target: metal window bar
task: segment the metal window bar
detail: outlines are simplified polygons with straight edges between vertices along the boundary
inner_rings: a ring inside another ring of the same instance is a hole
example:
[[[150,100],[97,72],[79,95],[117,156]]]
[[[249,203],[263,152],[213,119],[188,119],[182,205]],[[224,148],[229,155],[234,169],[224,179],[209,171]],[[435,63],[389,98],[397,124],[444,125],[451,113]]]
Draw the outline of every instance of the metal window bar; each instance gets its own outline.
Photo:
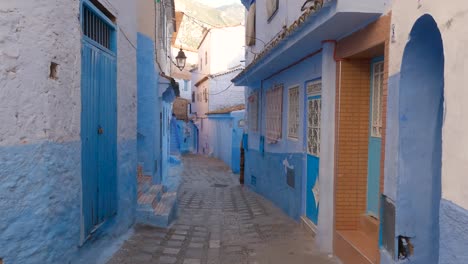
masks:
[[[90,10],[88,6],[84,5],[83,8],[83,32],[85,36],[99,44],[106,49],[111,50],[111,42],[112,32],[114,29],[99,17],[94,12]]]

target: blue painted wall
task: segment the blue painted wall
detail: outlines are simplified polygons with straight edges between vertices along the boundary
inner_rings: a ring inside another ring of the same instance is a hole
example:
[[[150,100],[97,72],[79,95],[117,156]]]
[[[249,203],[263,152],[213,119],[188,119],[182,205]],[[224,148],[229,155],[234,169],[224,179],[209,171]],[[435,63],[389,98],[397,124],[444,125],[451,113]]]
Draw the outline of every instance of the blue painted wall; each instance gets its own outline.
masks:
[[[439,264],[453,264],[468,263],[468,210],[464,209],[449,201],[442,199],[440,206],[440,243]]]
[[[180,145],[180,151],[182,154],[189,153],[196,153],[196,128],[193,122],[192,121],[186,122],[178,119],[177,124],[177,135],[180,139],[181,144]]]
[[[232,140],[232,157],[231,168],[234,174],[235,173],[240,173],[240,145],[242,140],[244,129],[241,125],[240,127],[240,122],[245,123],[245,111],[235,111],[237,112],[232,112],[231,115],[233,117]]]
[[[270,200],[292,218],[298,221],[302,213],[301,207],[302,189],[302,180],[304,160],[305,156],[302,154],[293,154],[265,153],[262,155],[258,150],[249,149],[245,154],[246,163],[245,164],[245,185]],[[286,167],[284,166],[285,160],[294,171],[294,177],[295,187],[291,187],[287,184]],[[252,177],[256,178],[252,182]]]
[[[134,222],[136,199],[136,140],[119,141],[117,149],[118,153],[117,195],[118,209],[117,215],[109,219],[104,224],[83,247],[78,247],[81,240],[81,141],[58,143],[44,141],[36,144],[0,148],[0,157],[2,157],[2,177],[0,207],[2,214],[0,218],[0,234],[1,256],[5,263],[78,263],[84,255],[99,256],[102,250],[107,244],[100,242],[108,237],[115,237],[126,232]]]
[[[307,160],[305,152],[306,146],[306,142],[305,138],[306,132],[305,82],[311,80],[320,78],[322,74],[322,57],[320,53],[315,56],[306,60],[295,66],[263,82],[263,89],[261,89],[262,83],[251,83],[248,87],[247,95],[255,91],[262,91],[261,98],[262,98],[260,110],[259,108],[260,132],[248,131],[248,149],[245,153],[245,183],[254,190],[271,200],[291,217],[298,220],[301,215],[305,215],[308,202],[305,201],[307,166]],[[270,88],[276,83],[284,83],[283,97],[282,138],[278,143],[272,144],[264,143],[264,154],[261,153],[261,137],[264,133],[266,125],[265,101],[266,89]],[[287,125],[288,119],[287,115],[288,103],[288,88],[295,85],[300,85],[300,104],[299,108],[302,114],[300,122],[299,135],[299,139],[287,139]],[[295,184],[294,189],[287,184],[285,171],[286,169],[284,164],[288,164],[294,171],[295,177]],[[253,175],[256,180],[256,187],[251,184]],[[296,51],[307,54],[307,50]]]
[[[138,136],[138,162],[142,165],[145,175],[156,176],[157,170],[156,166],[157,162],[157,147],[159,124],[159,113],[158,109],[161,105],[158,99],[158,85],[156,77],[157,75],[155,67],[155,56],[154,41],[149,37],[141,33],[137,33],[137,75],[138,79],[137,83],[138,87]],[[154,177],[156,183],[160,182],[158,177]]]
[[[387,176],[391,180],[386,180],[390,185],[385,191],[392,195],[392,183],[396,182],[396,208],[396,236],[400,235],[410,237],[414,248],[414,255],[410,256],[406,263],[435,263],[439,256],[439,243],[445,243],[443,238],[439,241],[439,209],[441,197],[441,173],[442,141],[444,69],[443,43],[437,25],[430,15],[424,15],[416,22],[411,32],[409,41],[404,51],[401,73],[390,78],[389,91],[398,89],[398,98],[389,98],[388,123],[399,129],[389,129],[387,133],[389,142],[397,143],[398,149],[392,148],[386,151],[391,155],[386,158],[386,172],[394,172]],[[383,260],[396,259],[396,256],[389,256],[384,254]]]
[[[227,114],[208,115],[209,137],[210,144],[213,156],[222,160],[229,166],[234,173],[240,173],[240,148],[243,132],[243,127],[238,126],[240,121],[245,119],[245,111],[237,111]]]
[[[208,135],[209,148],[212,156],[222,160],[230,167],[232,166],[232,147],[233,149],[232,141],[233,119],[230,114],[219,114],[215,115],[209,115],[206,123],[207,125],[205,129]]]

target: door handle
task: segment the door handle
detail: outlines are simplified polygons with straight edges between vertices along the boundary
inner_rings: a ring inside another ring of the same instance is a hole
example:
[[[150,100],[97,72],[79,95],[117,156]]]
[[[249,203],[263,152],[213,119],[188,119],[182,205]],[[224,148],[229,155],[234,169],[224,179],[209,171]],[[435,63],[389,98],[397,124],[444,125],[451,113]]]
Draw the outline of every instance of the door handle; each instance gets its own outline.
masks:
[[[98,131],[97,131],[99,135],[103,134],[104,132],[103,128],[100,126],[98,127]]]

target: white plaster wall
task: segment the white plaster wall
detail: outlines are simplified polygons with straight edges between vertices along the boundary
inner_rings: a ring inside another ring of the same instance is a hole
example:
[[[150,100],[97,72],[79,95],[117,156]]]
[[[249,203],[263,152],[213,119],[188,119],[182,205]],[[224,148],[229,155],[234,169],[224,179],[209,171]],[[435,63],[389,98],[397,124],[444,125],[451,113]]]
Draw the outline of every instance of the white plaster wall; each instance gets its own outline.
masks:
[[[210,70],[211,75],[223,72],[229,69],[243,64],[243,61],[245,57],[245,26],[236,26],[234,27],[228,27],[213,29],[210,31],[212,35],[210,40],[211,42],[210,48],[208,51]]]
[[[1,255],[7,263],[69,263],[78,257],[95,256],[90,258],[95,260],[105,244],[101,241],[92,247],[79,248],[80,237],[81,169],[80,121],[81,115],[81,32],[79,20],[79,1],[69,0],[44,0],[34,1],[0,1],[0,123],[0,191],[2,195],[0,202],[0,231]],[[118,43],[118,169],[119,212],[112,224],[104,228],[104,233],[114,236],[124,233],[133,222],[132,208],[135,204],[136,126],[136,52],[134,47],[136,42],[136,14],[134,1],[109,0],[101,2],[116,16],[119,28]],[[58,79],[49,78],[50,62],[58,63]]]
[[[116,9],[118,19],[117,22],[119,29],[117,48],[118,48],[117,82],[118,118],[118,141],[127,140],[132,140],[136,139],[137,123],[136,95],[137,91],[136,54],[137,23],[136,19],[137,15],[136,5],[134,1],[120,0],[99,0],[104,5],[110,2],[112,8]]]
[[[241,70],[234,72],[216,77],[210,79],[209,104],[209,111],[216,110],[245,103],[244,90],[244,86],[235,86],[231,81]]]
[[[466,70],[468,59],[468,52],[465,47],[468,42],[468,29],[466,25],[468,21],[468,2],[463,0],[456,0],[442,3],[436,0],[430,0],[420,1],[413,0],[409,1],[393,1],[392,24],[395,28],[395,35],[391,36],[389,70],[389,77],[400,72],[404,49],[408,41],[409,34],[416,20],[424,14],[430,14],[437,23],[442,34],[445,57],[445,117],[443,127],[442,183],[442,194],[443,198],[451,201],[468,210],[468,178],[465,173],[468,169],[468,123],[468,117],[468,91],[465,87],[468,80]]]
[[[259,54],[263,49],[265,45],[275,38],[278,33],[282,30],[283,26],[290,26],[302,13],[300,10],[304,2],[301,0],[297,0],[279,1],[279,7],[277,13],[273,17],[269,23],[268,20],[266,6],[266,0],[256,0],[256,38],[257,38],[255,46],[249,47],[248,50]],[[247,60],[248,64],[253,60],[254,56],[251,52],[247,52],[248,54]],[[244,42],[245,44],[245,37],[243,37]]]
[[[2,124],[0,128],[0,146],[23,144],[33,144],[48,139],[55,141],[73,141],[79,139],[80,117],[80,77],[81,62],[80,51],[81,47],[79,22],[76,18],[78,13],[78,5],[71,1],[45,0],[32,2],[24,0],[20,1],[0,1],[0,120]],[[59,64],[58,80],[49,79],[49,69],[51,61]]]
[[[177,83],[178,81],[180,92],[180,97],[187,99],[191,101],[192,99],[191,93],[192,95],[191,81],[188,80],[187,83],[187,89],[186,91],[184,86],[185,84],[185,80],[181,79],[176,79]]]
[[[209,103],[204,100],[203,92],[206,88],[208,94],[209,93],[210,93],[209,81],[205,81],[197,87],[194,87],[195,95],[195,103],[192,103],[193,111],[197,112],[197,116],[200,118],[205,117],[207,112],[209,111],[209,106],[208,108]],[[201,101],[198,100],[198,95],[200,95],[200,99]]]
[[[200,77],[200,79],[207,75],[211,73],[210,67],[211,67],[211,47],[212,43],[211,41],[212,35],[212,31],[209,31],[200,46],[198,52],[198,57],[197,61],[198,67],[198,72],[202,74]],[[208,54],[208,59],[206,62],[205,57],[205,52],[209,53]]]

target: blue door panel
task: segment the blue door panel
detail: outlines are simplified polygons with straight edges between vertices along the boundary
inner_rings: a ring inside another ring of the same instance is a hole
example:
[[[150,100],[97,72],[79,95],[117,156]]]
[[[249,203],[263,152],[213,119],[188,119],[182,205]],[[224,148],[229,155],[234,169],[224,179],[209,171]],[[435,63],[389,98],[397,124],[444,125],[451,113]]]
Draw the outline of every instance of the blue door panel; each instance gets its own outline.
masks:
[[[381,147],[381,138],[370,137],[369,144],[369,153],[368,170],[367,203],[367,213],[377,218],[378,218],[379,214],[380,190],[380,169]]]
[[[378,63],[382,63],[383,59],[384,58],[380,57],[372,60],[371,69],[371,78],[370,82],[371,84],[369,112],[369,134],[368,157],[368,164],[367,187],[367,214],[379,219],[380,189],[380,169],[381,149],[381,145],[382,141],[380,137],[375,137],[371,136],[372,126],[373,91],[374,81],[374,66]]]
[[[82,152],[82,188],[83,195],[82,202],[84,233],[86,237],[90,235],[94,229],[106,219],[116,213],[116,200],[117,148],[117,109],[116,86],[116,60],[115,55],[104,51],[91,42],[83,40],[82,47],[82,76],[81,93],[82,103],[81,126]]]
[[[310,220],[316,224],[318,224],[318,209],[319,205],[316,206],[316,201],[312,190],[317,182],[319,174],[319,158],[315,156],[311,155],[307,155],[307,173],[306,196],[306,215]]]

